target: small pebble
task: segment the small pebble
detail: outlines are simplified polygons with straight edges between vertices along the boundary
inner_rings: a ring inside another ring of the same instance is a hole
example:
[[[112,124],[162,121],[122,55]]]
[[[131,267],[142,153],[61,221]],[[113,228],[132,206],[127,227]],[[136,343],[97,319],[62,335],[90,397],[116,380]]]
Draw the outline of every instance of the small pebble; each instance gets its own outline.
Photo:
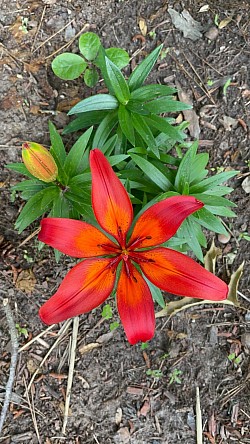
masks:
[[[220,234],[218,235],[218,239],[220,243],[225,244],[229,242],[231,237],[230,233],[226,234],[228,235]]]
[[[250,350],[250,333],[246,333],[242,334],[241,338],[241,342],[243,346],[249,348]]]
[[[250,176],[247,177],[243,180],[242,185],[241,185],[243,189],[246,193],[250,193]]]
[[[205,37],[212,41],[213,40],[214,40],[218,37],[219,33],[218,28],[214,26],[212,27],[205,33]]]

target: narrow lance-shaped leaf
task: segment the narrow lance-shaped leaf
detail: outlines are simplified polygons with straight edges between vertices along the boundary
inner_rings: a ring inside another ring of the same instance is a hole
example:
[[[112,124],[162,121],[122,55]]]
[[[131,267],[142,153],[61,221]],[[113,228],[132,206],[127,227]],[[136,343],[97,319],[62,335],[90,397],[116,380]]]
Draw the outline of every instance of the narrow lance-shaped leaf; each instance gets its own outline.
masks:
[[[170,87],[166,85],[150,84],[152,85],[146,85],[136,89],[131,92],[131,98],[132,100],[136,100],[144,102],[148,101],[160,96],[169,96],[177,92],[178,91],[174,88]]]
[[[118,108],[118,103],[117,99],[113,96],[108,94],[97,94],[97,95],[89,97],[83,100],[78,103],[70,110],[68,114],[70,115],[75,114],[86,112],[93,111],[112,110]]]
[[[144,82],[153,68],[157,60],[163,45],[160,45],[151,53],[136,67],[132,73],[129,78],[128,84],[131,92],[132,91],[133,91],[140,87]]]
[[[166,97],[160,97],[145,103],[145,108],[149,111],[154,114],[159,114],[169,112],[178,112],[184,110],[191,109],[192,107],[191,106],[181,102],[169,99]]]
[[[90,126],[95,125],[100,123],[107,114],[109,112],[106,110],[99,111],[95,110],[96,111],[85,112],[87,113],[82,113],[75,119],[66,126],[63,131],[63,134],[68,134],[72,132],[78,131],[78,130],[87,128]]]
[[[130,155],[133,160],[146,175],[158,186],[161,190],[166,191],[172,188],[172,184],[171,183],[164,174],[147,160],[142,157],[139,156],[131,153]]]
[[[140,115],[133,113],[132,114],[132,119],[133,125],[136,130],[140,135],[147,145],[155,155],[157,157],[159,157],[159,151],[154,137],[152,132],[150,128],[145,121]]]
[[[9,163],[11,164],[6,164],[5,167],[17,172],[18,173],[25,175],[33,179],[34,179],[34,176],[27,170],[26,166],[22,163]]]
[[[234,170],[233,171],[229,171],[220,173],[212,176],[205,179],[200,183],[194,185],[190,187],[190,193],[200,193],[211,189],[220,184],[225,182],[240,172]]]
[[[115,95],[119,101],[121,103],[125,105],[127,104],[130,98],[130,93],[127,82],[126,81],[123,75],[117,66],[110,60],[106,57],[105,59],[106,63],[107,71]]]
[[[64,168],[69,177],[72,177],[80,173],[82,168],[82,161],[91,135],[94,127],[90,127],[84,134],[83,133],[73,146],[70,151],[66,158],[64,165]]]
[[[194,142],[190,148],[188,149],[186,153],[182,159],[177,172],[175,180],[175,186],[178,192],[183,193],[186,182],[189,186],[193,161],[198,147],[198,142]]]
[[[191,250],[195,253],[196,257],[202,262],[204,261],[202,252],[201,247],[198,241],[194,231],[193,226],[187,218],[182,224],[178,231],[178,235],[183,238],[186,239],[186,242]]]
[[[125,135],[129,141],[134,147],[135,144],[135,139],[134,128],[130,112],[127,110],[125,106],[121,104],[119,107],[118,114],[119,123],[122,130]]]
[[[93,139],[92,146],[94,148],[98,147],[99,149],[103,149],[102,148],[106,142],[111,132],[116,125],[117,125],[118,121],[117,111],[108,114],[102,121],[98,127],[96,131]]]
[[[152,115],[148,116],[144,116],[145,120],[149,126],[155,128],[161,132],[167,134],[169,138],[179,142],[183,142],[184,138],[186,137],[184,133],[181,132],[178,128],[174,127],[165,119],[156,115]]]
[[[205,208],[203,206],[203,208],[196,212],[194,216],[198,223],[199,223],[206,228],[212,231],[226,235],[228,234],[226,230],[220,220],[209,211]]]
[[[15,227],[18,231],[20,233],[29,225],[33,222],[44,213],[46,209],[48,209],[47,205],[47,201],[46,204],[42,206],[42,201],[45,196],[49,196],[51,192],[50,187],[49,187],[42,190],[29,199],[29,200],[24,207],[21,212],[17,220],[16,219]]]
[[[58,168],[58,177],[60,181],[64,184],[67,182],[67,177],[63,169],[63,165],[66,158],[66,153],[62,139],[52,122],[49,122],[49,128],[51,143],[51,148],[50,152],[54,158],[57,164]]]

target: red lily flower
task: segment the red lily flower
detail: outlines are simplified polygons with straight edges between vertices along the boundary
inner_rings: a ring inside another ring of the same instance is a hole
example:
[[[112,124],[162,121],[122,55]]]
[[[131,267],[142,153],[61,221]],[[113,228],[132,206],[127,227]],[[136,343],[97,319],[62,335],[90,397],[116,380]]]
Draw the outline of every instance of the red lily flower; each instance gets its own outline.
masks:
[[[66,254],[85,259],[74,267],[66,276],[57,291],[40,309],[40,317],[47,324],[56,323],[89,311],[103,303],[111,293],[115,286],[117,266],[121,263],[121,269],[117,287],[117,306],[128,340],[132,345],[140,341],[146,342],[154,336],[155,323],[154,306],[151,293],[143,274],[154,284],[163,290],[179,295],[218,301],[227,298],[228,288],[226,284],[193,260],[185,255],[170,249],[158,246],[165,242],[174,235],[185,218],[202,207],[203,203],[190,196],[174,196],[154,204],[139,217],[127,242],[127,235],[133,221],[133,209],[127,192],[101,151],[95,148],[90,154],[90,164],[92,175],[92,204],[97,221],[106,234],[88,223],[75,220],[59,218],[46,218],[41,221],[41,230],[38,237],[40,241],[44,242]]]

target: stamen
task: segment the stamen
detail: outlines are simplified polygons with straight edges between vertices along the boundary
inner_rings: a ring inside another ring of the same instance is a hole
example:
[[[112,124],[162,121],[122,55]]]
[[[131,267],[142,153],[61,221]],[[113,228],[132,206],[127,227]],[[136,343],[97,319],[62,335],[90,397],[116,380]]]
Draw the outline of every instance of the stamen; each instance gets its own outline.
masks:
[[[145,236],[143,237],[139,237],[132,242],[132,243],[128,245],[128,247],[133,249],[138,248],[138,244],[139,246],[144,240],[148,240],[152,239],[152,236]]]
[[[120,253],[121,251],[119,247],[111,244],[97,244],[97,246],[106,250],[107,251],[113,252],[116,253]]]
[[[144,262],[145,263],[153,263],[156,262],[152,259],[151,258],[147,258],[143,257],[143,252],[130,252],[129,255],[130,259],[131,259],[138,263]]]

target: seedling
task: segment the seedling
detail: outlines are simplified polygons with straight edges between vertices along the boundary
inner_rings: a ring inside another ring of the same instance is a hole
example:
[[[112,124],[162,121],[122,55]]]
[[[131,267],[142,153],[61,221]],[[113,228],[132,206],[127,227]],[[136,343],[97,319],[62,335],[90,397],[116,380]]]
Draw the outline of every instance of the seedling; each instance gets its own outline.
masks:
[[[103,318],[107,320],[112,318],[113,315],[112,310],[112,306],[111,308],[110,304],[106,304],[103,308],[102,312],[101,314]]]
[[[148,342],[142,342],[141,345],[141,350],[144,350],[148,348],[149,346]]]
[[[28,332],[28,330],[26,328],[22,327],[17,323],[18,324],[15,324],[17,330],[19,335],[21,336],[22,334],[25,338],[26,339],[27,339],[29,335]]]
[[[224,85],[223,88],[223,96],[226,96],[227,90],[231,83],[231,79],[228,79]]]
[[[172,373],[170,375],[169,381],[169,385],[173,384],[174,383],[181,384],[182,382],[180,378],[179,377],[182,373],[182,371],[177,369],[174,369]]]
[[[147,375],[152,377],[155,378],[159,379],[160,378],[164,375],[163,374],[161,370],[157,369],[154,370],[148,369],[146,372]]]
[[[227,358],[228,358],[228,360],[237,366],[239,365],[241,361],[241,357],[239,355],[237,358],[235,353],[230,353],[232,354],[229,354]]]

